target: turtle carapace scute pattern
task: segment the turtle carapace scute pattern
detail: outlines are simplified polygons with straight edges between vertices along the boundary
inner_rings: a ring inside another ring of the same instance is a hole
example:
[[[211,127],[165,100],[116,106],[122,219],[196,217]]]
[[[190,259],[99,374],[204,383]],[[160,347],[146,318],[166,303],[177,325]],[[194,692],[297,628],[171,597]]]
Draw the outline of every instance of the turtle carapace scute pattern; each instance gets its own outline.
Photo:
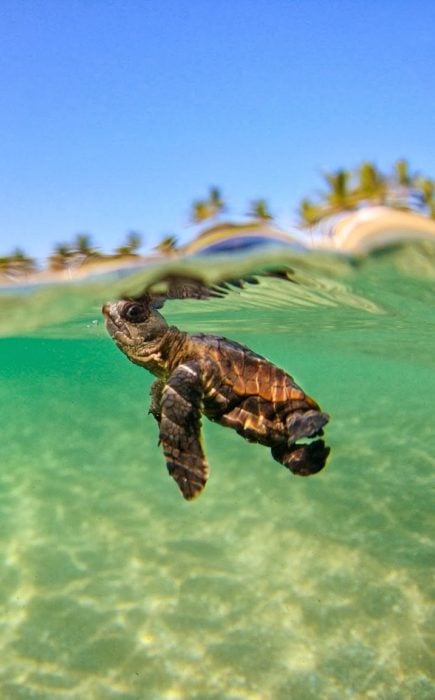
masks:
[[[185,499],[193,499],[203,490],[208,477],[208,467],[201,443],[201,415],[223,426],[232,428],[248,441],[259,443],[270,448],[273,458],[295,474],[306,476],[316,473],[324,467],[329,451],[322,438],[298,443],[301,438],[320,438],[329,417],[295,382],[290,375],[244,345],[225,338],[207,334],[189,334],[169,325],[153,305],[150,298],[145,297],[140,300],[124,300],[103,305],[107,329],[119,348],[132,362],[145,368],[158,377],[152,386],[150,412],[158,422],[160,439],[169,473],[176,481]]]

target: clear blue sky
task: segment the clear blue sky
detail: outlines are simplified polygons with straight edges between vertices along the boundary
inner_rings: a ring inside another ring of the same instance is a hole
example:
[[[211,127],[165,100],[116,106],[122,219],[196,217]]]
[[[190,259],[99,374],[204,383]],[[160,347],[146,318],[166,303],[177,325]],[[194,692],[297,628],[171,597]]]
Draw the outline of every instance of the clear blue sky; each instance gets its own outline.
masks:
[[[370,158],[385,170],[399,157],[407,157],[414,168],[435,176],[435,3],[431,0],[251,0],[1,0],[0,7],[0,255],[20,244],[31,256],[45,256],[55,242],[71,240],[77,232],[89,232],[100,247],[109,252],[130,229],[142,232],[147,250],[165,234],[174,233],[185,241],[194,234],[187,226],[191,200],[205,196],[210,185],[220,186],[234,216],[245,212],[251,198],[266,197],[280,224],[290,226],[295,220],[298,200],[321,189],[321,170],[353,165]]]

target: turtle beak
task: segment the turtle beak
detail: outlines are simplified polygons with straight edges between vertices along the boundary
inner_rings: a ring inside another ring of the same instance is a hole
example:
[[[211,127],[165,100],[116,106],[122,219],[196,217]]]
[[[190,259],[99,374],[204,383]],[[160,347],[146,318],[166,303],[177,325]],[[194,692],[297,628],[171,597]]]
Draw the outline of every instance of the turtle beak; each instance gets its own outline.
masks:
[[[116,303],[105,303],[102,307],[102,312],[105,317],[106,327],[109,333],[117,343],[132,343],[131,333],[127,323],[123,322],[119,312],[119,306],[120,302]]]
[[[118,329],[112,314],[111,311],[111,303],[105,303],[102,307],[101,311],[105,318],[106,326],[109,333],[113,336]]]

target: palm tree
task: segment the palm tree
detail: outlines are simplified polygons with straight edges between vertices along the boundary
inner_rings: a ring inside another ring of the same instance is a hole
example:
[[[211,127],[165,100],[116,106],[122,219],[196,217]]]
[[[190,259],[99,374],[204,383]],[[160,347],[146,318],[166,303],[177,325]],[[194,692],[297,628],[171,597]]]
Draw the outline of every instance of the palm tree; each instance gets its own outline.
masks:
[[[435,191],[435,181],[428,178],[422,178],[417,181],[418,188],[420,193],[421,193],[421,197],[424,203],[428,202],[434,197]]]
[[[329,187],[329,191],[324,196],[326,207],[326,213],[331,214],[355,208],[355,198],[350,188],[351,173],[347,170],[343,169],[339,169],[334,172],[325,172],[324,176]]]
[[[367,161],[362,163],[358,170],[358,184],[354,192],[355,200],[370,202],[375,202],[380,204],[384,203],[387,195],[388,187],[386,179],[375,165]]]
[[[90,235],[86,233],[76,234],[74,245],[73,243],[74,256],[78,259],[81,264],[86,263],[93,259],[101,257],[101,255],[93,245],[92,240]]]
[[[247,215],[263,223],[272,220],[273,216],[270,211],[267,201],[263,199],[252,200]]]
[[[0,269],[8,276],[20,276],[35,272],[37,267],[35,259],[28,256],[25,253],[21,248],[17,247],[10,255],[0,258]]]
[[[421,203],[428,213],[431,218],[435,219],[435,181],[429,178],[418,178],[415,183],[418,197],[419,196]]]
[[[49,256],[48,261],[50,271],[56,272],[64,270],[68,268],[72,259],[74,256],[74,252],[70,246],[66,243],[59,243],[55,245],[53,253]]]
[[[115,251],[115,255],[120,256],[134,256],[138,255],[138,250],[142,243],[142,238],[140,234],[136,232],[132,231],[127,234],[125,243],[117,248]]]
[[[318,223],[322,218],[324,214],[322,209],[320,205],[314,203],[310,200],[308,198],[304,198],[300,203],[299,208],[299,217],[301,221],[302,225],[308,226],[312,226]]]
[[[90,235],[86,233],[81,233],[76,235],[74,246],[77,253],[84,256],[88,256],[92,254],[93,248]]]
[[[404,187],[412,187],[414,178],[410,174],[408,161],[405,159],[400,159],[395,162],[394,167],[395,180],[399,186]]]
[[[9,263],[9,257],[7,256],[1,256],[0,259],[0,278],[2,274],[7,274]]]
[[[217,216],[222,213],[226,209],[226,205],[223,199],[222,194],[219,188],[214,186],[209,189],[209,199],[208,199],[210,207],[213,212],[213,216]]]
[[[407,159],[399,159],[394,164],[393,171],[393,175],[391,179],[390,191],[391,195],[391,206],[403,209],[408,209],[412,208],[412,195],[415,194],[415,183],[416,177],[410,173],[409,165]]]
[[[208,198],[200,200],[195,200],[192,205],[191,220],[194,224],[201,223],[209,219],[215,218],[221,214],[226,208],[220,189],[216,187],[210,187]]]
[[[177,237],[173,235],[168,235],[161,240],[154,248],[156,250],[161,253],[165,255],[171,255],[175,253],[177,249]]]
[[[191,218],[192,223],[197,224],[201,223],[212,217],[213,215],[208,202],[205,200],[195,200],[192,205],[192,209]]]

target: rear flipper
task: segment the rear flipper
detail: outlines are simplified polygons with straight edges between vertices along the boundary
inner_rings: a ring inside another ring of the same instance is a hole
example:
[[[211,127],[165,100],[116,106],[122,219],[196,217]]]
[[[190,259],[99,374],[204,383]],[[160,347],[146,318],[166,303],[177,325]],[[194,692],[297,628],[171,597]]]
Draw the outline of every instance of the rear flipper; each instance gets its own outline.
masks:
[[[286,422],[286,426],[288,433],[288,443],[294,443],[302,437],[311,437],[318,436],[323,434],[322,428],[329,420],[329,415],[318,410],[309,410],[305,411],[295,411],[287,415]]]
[[[297,475],[304,476],[308,476],[316,473],[323,469],[330,451],[330,448],[326,446],[323,440],[318,440],[307,444],[293,444],[289,446],[284,443],[272,447],[271,451],[273,458]]]

